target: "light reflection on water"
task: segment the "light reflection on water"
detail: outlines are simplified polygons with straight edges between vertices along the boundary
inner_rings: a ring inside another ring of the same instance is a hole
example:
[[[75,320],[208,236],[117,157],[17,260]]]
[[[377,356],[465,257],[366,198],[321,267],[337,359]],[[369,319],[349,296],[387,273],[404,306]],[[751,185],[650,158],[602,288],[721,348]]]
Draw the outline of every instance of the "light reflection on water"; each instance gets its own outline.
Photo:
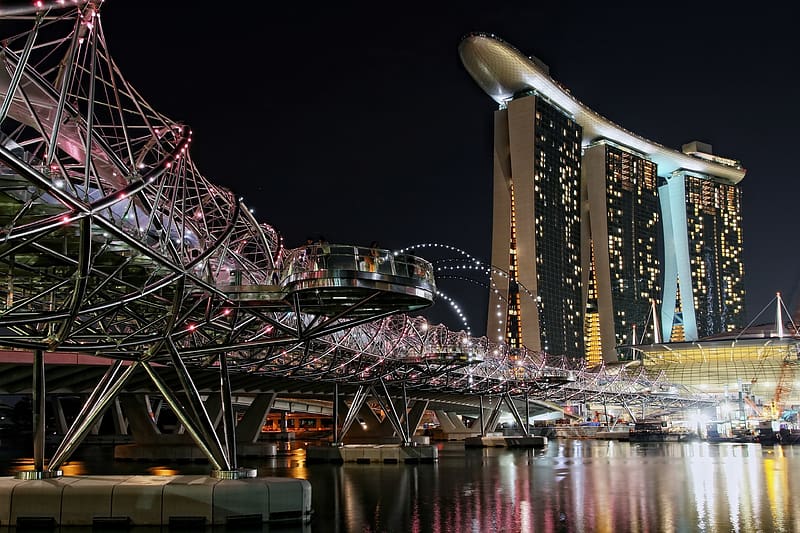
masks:
[[[621,532],[630,531],[781,532],[800,531],[800,487],[800,446],[763,446],[756,444],[660,443],[636,443],[584,440],[553,440],[542,450],[490,448],[468,449],[457,443],[439,443],[439,462],[419,465],[306,464],[303,452],[283,450],[277,458],[240,459],[239,465],[258,469],[259,476],[303,477],[311,482],[314,517],[310,525],[258,529],[265,532],[505,532]],[[99,454],[87,454],[77,468],[84,473],[151,473],[161,468],[188,474],[209,473],[208,464],[155,465],[99,461]]]

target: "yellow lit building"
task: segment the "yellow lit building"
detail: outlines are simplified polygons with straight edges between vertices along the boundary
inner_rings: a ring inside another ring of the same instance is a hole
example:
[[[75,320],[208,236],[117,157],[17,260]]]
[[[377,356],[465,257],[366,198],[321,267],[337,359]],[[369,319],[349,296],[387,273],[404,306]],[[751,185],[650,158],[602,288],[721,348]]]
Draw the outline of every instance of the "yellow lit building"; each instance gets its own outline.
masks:
[[[692,342],[679,342],[638,345],[632,347],[648,370],[664,372],[668,381],[696,388],[711,395],[718,396],[736,397],[741,393],[742,400],[748,403],[754,411],[772,419],[783,411],[800,406],[800,334],[796,331],[789,333],[773,326],[763,326],[747,329],[737,334],[723,334]]]

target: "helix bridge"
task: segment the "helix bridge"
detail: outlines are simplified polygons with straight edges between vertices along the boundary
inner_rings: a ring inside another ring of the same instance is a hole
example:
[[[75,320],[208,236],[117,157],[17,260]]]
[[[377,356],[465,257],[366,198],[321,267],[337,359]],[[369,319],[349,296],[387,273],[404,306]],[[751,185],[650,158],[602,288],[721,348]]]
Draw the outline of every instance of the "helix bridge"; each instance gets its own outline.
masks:
[[[331,383],[360,391],[377,386],[414,395],[436,394],[528,396],[557,403],[636,397],[670,385],[637,366],[586,368],[565,359],[527,350],[511,353],[502,344],[430,323],[421,314],[436,298],[435,267],[429,260],[404,252],[381,250],[377,267],[365,265],[366,246],[332,244],[328,250],[286,249],[276,229],[258,220],[240,197],[202,176],[192,158],[192,129],[154,110],[121,73],[109,50],[100,15],[102,2],[57,1],[0,8],[3,25],[0,77],[0,346],[34,353],[34,391],[43,394],[43,356],[51,352],[85,353],[109,359],[109,365],[47,468],[56,469],[134,372],[146,372],[220,471],[236,470],[231,416],[225,418],[224,443],[218,440],[192,378],[194,370],[218,371],[225,410],[230,413],[230,377],[240,374]],[[183,397],[168,387],[155,369],[172,369],[181,381]],[[676,402],[700,401],[691,391],[681,390],[672,396]]]

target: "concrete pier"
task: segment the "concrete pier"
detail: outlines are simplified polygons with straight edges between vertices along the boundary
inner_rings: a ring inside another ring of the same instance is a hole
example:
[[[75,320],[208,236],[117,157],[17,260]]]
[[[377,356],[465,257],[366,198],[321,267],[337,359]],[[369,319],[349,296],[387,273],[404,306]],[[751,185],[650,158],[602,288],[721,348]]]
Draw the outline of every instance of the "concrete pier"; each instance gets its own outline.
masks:
[[[65,526],[139,526],[178,525],[201,531],[206,526],[220,525],[274,523],[308,523],[311,518],[311,485],[307,480],[291,478],[263,478],[221,479],[202,475],[144,476],[111,475],[107,476],[69,476],[38,480],[22,480],[12,477],[0,477],[0,527]]]
[[[392,445],[347,445],[343,446],[315,446],[306,448],[306,463],[338,463],[385,464],[404,464],[433,463],[438,460],[438,448],[428,445],[408,446]]]

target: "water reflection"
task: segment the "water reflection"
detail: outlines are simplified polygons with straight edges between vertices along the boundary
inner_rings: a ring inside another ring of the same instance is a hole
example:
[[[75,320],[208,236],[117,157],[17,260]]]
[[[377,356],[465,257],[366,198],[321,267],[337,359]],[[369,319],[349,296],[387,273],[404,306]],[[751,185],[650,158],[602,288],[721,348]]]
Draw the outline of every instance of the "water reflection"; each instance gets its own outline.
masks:
[[[759,445],[730,446],[701,443],[661,443],[643,444],[597,441],[554,441],[547,449],[538,451],[490,449],[441,454],[438,465],[401,466],[347,465],[340,468],[310,468],[316,510],[332,513],[324,518],[339,525],[334,531],[652,531],[799,531],[800,525],[790,510],[800,504],[797,483],[789,473],[800,466],[800,455],[796,447],[776,447],[765,452]]]
[[[174,476],[179,474],[179,471],[177,469],[165,466],[153,466],[148,468],[147,469],[147,474],[155,476]]]
[[[468,450],[456,443],[439,444],[439,463],[414,465],[306,464],[303,453],[293,449],[275,458],[239,460],[243,466],[257,467],[260,477],[284,476],[308,479],[311,483],[314,518],[309,526],[272,527],[272,531],[335,532],[502,532],[733,531],[800,531],[800,491],[800,476],[792,475],[800,466],[800,446],[763,446],[756,444],[662,443],[636,443],[583,440],[555,440],[542,450],[489,448]],[[105,467],[89,462],[82,466],[91,473],[151,473],[152,465],[113,462]],[[161,465],[157,467],[184,473],[209,472],[208,465]]]
[[[22,457],[11,461],[6,471],[8,475],[14,475],[20,472],[34,470],[35,459],[32,457]],[[72,476],[85,475],[90,473],[86,465],[83,461],[71,461],[63,463],[60,469],[65,476]]]

